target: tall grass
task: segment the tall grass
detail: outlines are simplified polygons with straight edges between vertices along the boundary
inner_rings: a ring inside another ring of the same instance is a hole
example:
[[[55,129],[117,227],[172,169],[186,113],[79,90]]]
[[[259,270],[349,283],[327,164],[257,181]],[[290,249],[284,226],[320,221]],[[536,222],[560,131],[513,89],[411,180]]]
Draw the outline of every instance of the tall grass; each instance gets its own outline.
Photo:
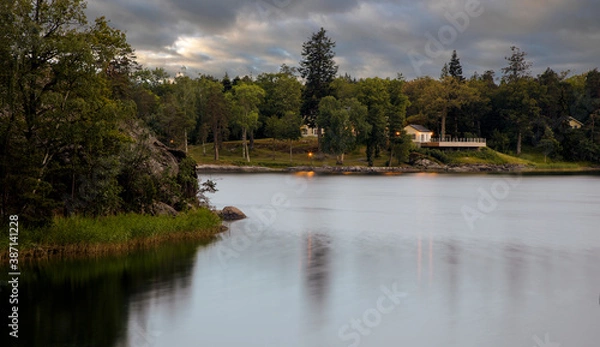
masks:
[[[44,257],[57,254],[62,255],[95,254],[122,252],[153,245],[170,240],[195,239],[209,239],[221,230],[219,218],[209,210],[201,209],[178,214],[176,217],[168,216],[153,216],[137,214],[126,214],[93,218],[80,216],[64,217],[56,217],[51,225],[45,228],[28,230],[25,224],[21,226],[19,238],[19,249],[21,257]],[[8,248],[7,241],[1,240],[0,260],[6,259]]]

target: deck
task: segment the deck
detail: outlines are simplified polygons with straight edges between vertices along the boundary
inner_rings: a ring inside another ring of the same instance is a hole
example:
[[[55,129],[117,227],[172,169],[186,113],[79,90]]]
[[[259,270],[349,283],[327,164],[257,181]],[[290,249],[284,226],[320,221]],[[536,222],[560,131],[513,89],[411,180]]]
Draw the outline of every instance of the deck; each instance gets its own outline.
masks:
[[[486,147],[486,138],[447,138],[443,139],[437,138],[432,138],[430,142],[426,142],[420,143],[420,146],[424,148],[479,148]]]

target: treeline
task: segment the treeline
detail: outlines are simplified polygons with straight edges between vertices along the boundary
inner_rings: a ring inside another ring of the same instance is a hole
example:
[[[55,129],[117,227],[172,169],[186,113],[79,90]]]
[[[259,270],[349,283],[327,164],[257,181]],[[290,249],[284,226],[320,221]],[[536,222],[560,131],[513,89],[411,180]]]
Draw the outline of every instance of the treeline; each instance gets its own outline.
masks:
[[[197,197],[197,184],[194,178],[194,162],[185,156],[188,144],[201,145],[206,155],[218,160],[223,141],[241,139],[243,144],[239,156],[251,162],[254,139],[267,137],[291,141],[301,136],[300,128],[303,123],[318,130],[320,152],[333,155],[343,164],[344,154],[365,145],[368,165],[372,165],[375,157],[386,156],[389,165],[406,161],[413,144],[402,129],[408,124],[420,124],[432,129],[438,137],[486,137],[491,148],[520,155],[523,148],[541,151],[547,156],[569,161],[600,162],[600,138],[594,122],[600,115],[600,73],[597,69],[575,76],[549,69],[533,78],[525,53],[514,47],[498,78],[493,70],[463,78],[461,62],[455,51],[438,78],[424,77],[406,81],[400,73],[396,78],[354,78],[347,74],[341,76],[335,63],[335,44],[322,28],[303,44],[299,67],[282,66],[278,72],[239,77],[187,76],[184,69],[176,76],[170,76],[162,69],[143,68],[136,63],[136,58],[123,33],[111,27],[103,17],[88,23],[83,12],[85,4],[82,0],[41,1],[9,0],[0,3],[0,215],[21,214],[33,222],[45,223],[53,214],[79,214],[102,215],[125,211],[145,212],[157,201],[181,208]],[[158,138],[180,161],[179,166],[160,170],[153,163],[165,160],[155,156],[153,138]],[[582,124],[581,129],[572,129],[570,116]]]
[[[424,77],[407,82],[403,90],[411,102],[407,122],[425,125],[441,136],[462,137],[487,137],[487,145],[499,151],[520,155],[524,146],[560,160],[575,161],[600,162],[600,138],[594,122],[600,118],[600,73],[596,68],[584,74],[569,76],[569,72],[556,72],[550,68],[536,77],[531,76],[531,62],[527,61],[525,52],[516,47],[511,47],[512,54],[506,58],[507,66],[501,69],[499,81],[494,71],[489,70],[481,74],[476,73],[469,78],[463,77],[460,61],[455,50],[449,63],[444,66],[439,79]],[[575,130],[570,123],[578,125]]]
[[[254,78],[247,77],[230,79],[227,75],[219,80],[209,75],[193,79],[182,75],[171,81],[162,69],[134,73],[136,89],[146,97],[136,99],[139,117],[145,120],[163,140],[181,147],[188,143],[199,144],[211,143],[214,158],[218,160],[218,150],[223,140],[243,139],[244,145],[241,154],[249,162],[253,138],[297,139],[301,123],[318,129],[320,151],[337,156],[339,164],[343,162],[343,155],[360,145],[366,146],[367,161],[371,165],[375,157],[389,154],[389,163],[396,159],[400,162],[406,161],[411,142],[404,136],[403,127],[410,123],[424,125],[435,132],[435,137],[470,138],[486,138],[488,146],[502,152],[520,155],[523,149],[539,152],[554,159],[569,161],[600,162],[600,139],[595,122],[600,116],[600,72],[596,69],[583,74],[569,76],[569,72],[556,72],[549,67],[542,75],[531,76],[531,63],[526,60],[526,53],[514,46],[499,77],[492,69],[468,78],[463,76],[462,66],[456,50],[442,69],[440,78],[422,77],[407,82],[400,74],[394,79],[371,78],[356,79],[348,75],[338,76],[333,51],[335,46],[322,29],[305,43],[299,68],[284,66],[276,73],[263,73]]]

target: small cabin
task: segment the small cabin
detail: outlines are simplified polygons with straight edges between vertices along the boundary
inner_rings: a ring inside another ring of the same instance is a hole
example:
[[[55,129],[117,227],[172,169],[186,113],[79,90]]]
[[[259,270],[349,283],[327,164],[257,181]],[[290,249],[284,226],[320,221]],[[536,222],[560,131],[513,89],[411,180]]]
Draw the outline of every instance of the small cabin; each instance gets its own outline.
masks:
[[[411,124],[405,127],[404,129],[409,136],[411,137],[413,142],[419,144],[430,142],[434,132],[421,125]]]

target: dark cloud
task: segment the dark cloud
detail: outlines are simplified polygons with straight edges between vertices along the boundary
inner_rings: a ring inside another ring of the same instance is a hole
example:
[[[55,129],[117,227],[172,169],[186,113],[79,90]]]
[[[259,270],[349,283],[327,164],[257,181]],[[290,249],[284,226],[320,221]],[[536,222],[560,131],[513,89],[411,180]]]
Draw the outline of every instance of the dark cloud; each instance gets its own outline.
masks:
[[[96,0],[89,3],[87,12],[90,18],[104,15],[119,29],[126,31],[130,42],[137,50],[140,61],[149,66],[162,65],[172,72],[184,65],[191,71],[221,75],[227,70],[231,75],[275,71],[282,64],[297,65],[300,58],[301,44],[322,26],[337,43],[336,51],[341,73],[347,72],[358,77],[376,76],[393,77],[399,72],[410,78],[420,75],[439,76],[442,65],[449,60],[452,50],[458,50],[466,75],[491,69],[499,73],[513,44],[528,52],[528,57],[534,64],[534,74],[541,73],[548,67],[582,73],[597,66],[600,53],[600,3],[596,0],[508,0],[504,1],[482,0],[478,9],[484,12],[479,16],[467,17],[468,25],[457,28],[451,18],[458,18],[460,25],[465,24],[466,3],[473,5],[476,0],[335,0],[331,1],[305,0],[204,0],[200,1],[178,0]],[[426,47],[433,48],[432,38],[438,41],[434,54],[428,54]]]

